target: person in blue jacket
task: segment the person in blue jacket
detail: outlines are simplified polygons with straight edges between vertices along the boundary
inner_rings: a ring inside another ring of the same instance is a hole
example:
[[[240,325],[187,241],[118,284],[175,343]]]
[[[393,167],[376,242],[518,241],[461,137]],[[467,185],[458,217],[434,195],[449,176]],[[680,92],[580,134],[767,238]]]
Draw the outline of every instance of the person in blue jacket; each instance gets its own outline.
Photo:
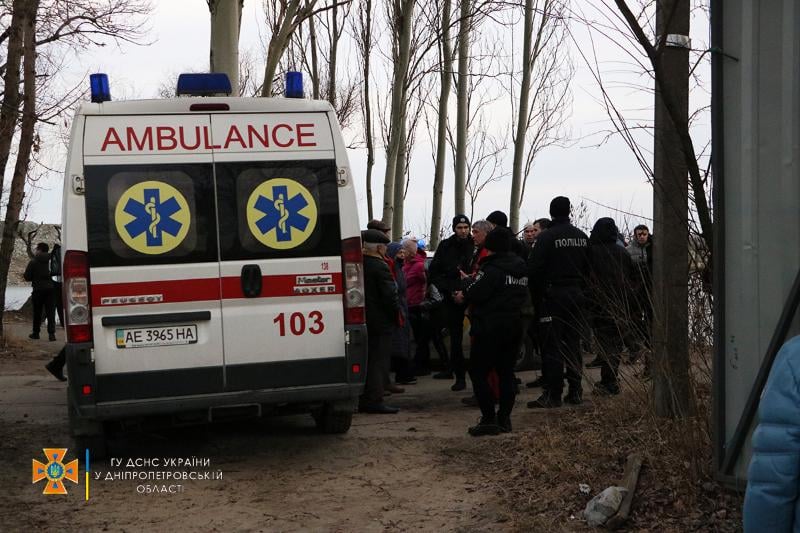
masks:
[[[768,532],[772,533],[800,531],[800,335],[785,343],[778,353],[761,398],[759,409],[759,422],[752,439],[753,452],[748,472],[748,483],[745,498],[743,515],[745,532]]]

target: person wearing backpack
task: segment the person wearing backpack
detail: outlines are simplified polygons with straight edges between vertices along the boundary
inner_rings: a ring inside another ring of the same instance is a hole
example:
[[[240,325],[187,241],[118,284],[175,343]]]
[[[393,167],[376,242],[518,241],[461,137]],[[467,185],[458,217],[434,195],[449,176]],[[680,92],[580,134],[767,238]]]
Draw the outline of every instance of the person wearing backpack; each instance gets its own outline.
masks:
[[[47,329],[50,341],[56,341],[55,332],[53,286],[49,265],[50,261],[49,246],[43,242],[39,242],[33,257],[29,262],[23,276],[25,280],[32,283],[33,323],[33,328],[29,338],[34,339],[39,339],[43,311],[45,312],[47,321]]]

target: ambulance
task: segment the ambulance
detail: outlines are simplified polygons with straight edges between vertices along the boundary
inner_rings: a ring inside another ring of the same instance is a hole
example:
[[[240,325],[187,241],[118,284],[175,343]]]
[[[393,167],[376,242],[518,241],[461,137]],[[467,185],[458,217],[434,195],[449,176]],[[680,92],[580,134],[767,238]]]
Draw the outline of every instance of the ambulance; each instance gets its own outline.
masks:
[[[361,244],[354,185],[340,128],[330,103],[302,99],[302,76],[289,72],[286,98],[240,98],[217,95],[231,93],[226,75],[180,75],[176,99],[111,102],[107,76],[91,75],[92,102],[80,105],[72,126],[63,196],[63,284],[66,321],[69,425],[74,439],[101,455],[105,450],[105,431],[113,421],[143,420],[154,415],[178,423],[210,422],[289,411],[309,411],[323,432],[346,433],[365,380],[366,338]]]

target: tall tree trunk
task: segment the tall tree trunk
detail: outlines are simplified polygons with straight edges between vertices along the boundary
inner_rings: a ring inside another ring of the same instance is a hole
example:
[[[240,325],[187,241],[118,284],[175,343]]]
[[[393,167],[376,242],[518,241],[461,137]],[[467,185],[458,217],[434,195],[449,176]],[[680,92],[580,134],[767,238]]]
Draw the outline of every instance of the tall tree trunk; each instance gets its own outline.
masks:
[[[470,12],[471,1],[467,0],[461,0],[460,9],[458,56],[458,70],[456,138],[455,173],[454,191],[455,195],[455,212],[464,213],[465,203],[468,124],[469,103],[468,99],[469,91],[468,85],[470,75],[469,71],[470,65],[469,57],[470,49],[470,25],[471,21]]]
[[[239,55],[238,51],[241,15],[244,0],[208,0],[211,21],[210,44],[210,72],[222,72],[228,75],[231,83],[233,95],[239,95]]]
[[[677,106],[681,123],[688,120],[689,48],[662,45],[657,55],[661,83],[657,84],[655,104],[654,217],[653,303],[654,307],[653,334],[653,389],[655,409],[658,416],[683,417],[690,413],[688,326],[688,168],[679,131],[665,105],[667,99]],[[689,36],[690,6],[689,0],[662,0],[657,7],[657,34],[662,36],[674,34]]]
[[[429,239],[430,249],[437,249],[441,228],[442,206],[447,146],[447,126],[449,98],[452,88],[452,71],[453,55],[450,30],[451,18],[451,0],[443,0],[441,20],[441,55],[440,92],[437,131],[437,140],[435,170],[433,186],[431,226]]]
[[[536,37],[537,45],[541,37],[549,6],[547,1],[541,12],[542,22],[538,32],[534,33],[533,29],[534,13],[534,0],[525,0],[524,11],[523,49],[522,62],[522,78],[520,92],[516,132],[515,132],[511,191],[509,211],[509,226],[515,233],[518,229],[519,221],[519,211],[522,200],[522,190],[523,172],[526,144],[526,136],[528,131],[532,72],[535,60],[533,52],[533,41]]]
[[[5,295],[10,265],[14,247],[24,195],[24,191],[37,120],[36,111],[36,18],[39,6],[39,0],[15,0],[13,4],[14,15],[19,9],[23,14],[21,23],[24,61],[23,74],[23,102],[22,117],[16,162],[10,189],[0,249],[0,336],[4,336],[2,325],[2,317],[5,307]]]
[[[393,221],[394,198],[397,158],[401,147],[400,131],[406,120],[407,108],[405,84],[409,68],[410,58],[411,28],[415,0],[393,0],[394,10],[395,26],[399,31],[397,32],[394,58],[393,81],[388,145],[384,187],[384,194],[382,220],[389,225]]]
[[[329,31],[331,35],[329,57],[328,82],[328,100],[336,110],[336,75],[339,37],[338,18],[338,3],[334,3],[331,12],[331,27]]]
[[[392,239],[396,241],[401,239],[403,234],[404,202],[404,198],[406,187],[405,179],[407,159],[407,136],[406,123],[403,122],[398,133],[400,144],[398,155],[396,161],[394,195],[394,206],[393,217],[391,225],[392,231]]]
[[[366,187],[368,214],[368,220],[374,220],[372,188],[372,176],[375,160],[375,153],[371,111],[370,92],[370,61],[372,41],[372,21],[371,16],[372,4],[371,0],[365,0],[365,19],[362,36],[364,49],[363,66],[362,74],[364,79],[363,99],[362,104],[364,112],[366,144],[367,152]]]
[[[320,99],[320,78],[318,54],[317,36],[316,33],[315,17],[309,17],[309,32],[311,60],[311,67],[312,93],[313,99],[317,100]]]
[[[19,115],[20,97],[19,85],[20,79],[20,66],[23,53],[23,27],[24,13],[22,7],[24,2],[14,1],[11,22],[8,30],[9,32],[5,71],[3,76],[4,91],[0,113],[0,191],[3,191],[5,170],[10,156],[11,145],[16,128]]]

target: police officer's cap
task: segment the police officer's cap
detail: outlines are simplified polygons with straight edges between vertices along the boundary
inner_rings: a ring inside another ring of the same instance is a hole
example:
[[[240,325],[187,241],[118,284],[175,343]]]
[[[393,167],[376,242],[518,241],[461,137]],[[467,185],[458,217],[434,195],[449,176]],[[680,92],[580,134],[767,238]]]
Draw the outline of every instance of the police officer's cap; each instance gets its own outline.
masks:
[[[375,229],[362,230],[361,235],[362,241],[366,243],[383,244],[388,244],[390,241],[389,237],[383,232],[379,230]]]

